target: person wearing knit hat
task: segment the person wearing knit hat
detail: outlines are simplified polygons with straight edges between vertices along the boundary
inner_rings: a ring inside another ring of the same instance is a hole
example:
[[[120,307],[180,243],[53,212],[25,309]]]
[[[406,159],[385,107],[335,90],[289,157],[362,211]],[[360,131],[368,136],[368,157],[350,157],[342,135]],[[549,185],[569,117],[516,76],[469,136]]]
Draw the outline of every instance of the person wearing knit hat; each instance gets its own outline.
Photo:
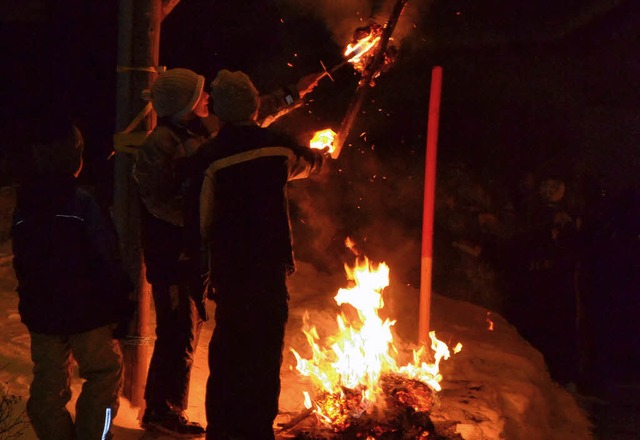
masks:
[[[207,106],[196,108],[197,104],[202,103],[201,98],[203,94],[204,82],[204,77],[189,69],[183,68],[174,68],[166,71],[160,74],[158,78],[154,81],[150,90],[143,91],[143,98],[151,101],[154,109],[159,118],[169,117],[179,120],[187,116],[192,112],[198,116],[202,117],[206,117],[208,113],[201,110]]]
[[[308,75],[300,80],[297,86],[287,87],[259,97],[254,87],[238,75],[233,75],[233,84],[243,98],[237,109],[223,108],[221,117],[209,114],[209,94],[203,90],[204,78],[190,69],[175,68],[161,73],[142,97],[151,101],[158,118],[157,125],[137,152],[133,173],[141,203],[141,238],[147,279],[151,285],[156,315],[156,338],[145,390],[146,407],[141,423],[144,430],[167,432],[183,437],[203,437],[205,432],[200,424],[188,421],[186,414],[191,370],[203,321],[207,319],[206,298],[209,292],[202,284],[199,224],[199,195],[204,171],[210,162],[198,154],[204,142],[216,136],[222,119],[241,119],[258,108],[259,99],[263,122],[267,124],[301,104],[301,98],[313,88],[322,74]],[[227,102],[225,96],[220,95],[221,103]]]
[[[288,313],[286,277],[294,271],[294,263],[287,195],[287,182],[319,173],[325,158],[323,152],[299,145],[289,137],[257,123],[258,93],[249,77],[244,73],[221,70],[213,81],[211,90],[214,112],[223,123],[216,137],[204,143],[196,155],[207,158],[201,162],[212,164],[206,170],[200,198],[201,232],[209,260],[209,283],[214,289],[216,326],[209,347],[209,376],[206,393],[207,438],[219,440],[242,439],[274,440],[273,423],[278,411],[283,340]]]
[[[237,122],[255,119],[259,104],[259,93],[250,79],[246,74],[240,71],[232,72],[226,69],[219,72],[211,84],[211,91],[213,102],[213,110],[215,115],[219,117],[222,122]]]
[[[203,321],[207,319],[204,292],[199,272],[199,249],[197,201],[201,179],[196,175],[185,175],[176,171],[180,164],[194,154],[202,143],[211,134],[201,121],[209,116],[208,102],[209,96],[204,89],[204,77],[187,68],[174,68],[161,73],[147,91],[143,92],[143,98],[150,100],[159,122],[138,151],[133,172],[142,204],[141,217],[141,236],[147,279],[151,285],[156,315],[156,338],[145,390],[146,408],[141,421],[143,429],[155,432],[164,432],[188,438],[204,437],[205,430],[199,423],[188,421],[186,413],[191,370]]]

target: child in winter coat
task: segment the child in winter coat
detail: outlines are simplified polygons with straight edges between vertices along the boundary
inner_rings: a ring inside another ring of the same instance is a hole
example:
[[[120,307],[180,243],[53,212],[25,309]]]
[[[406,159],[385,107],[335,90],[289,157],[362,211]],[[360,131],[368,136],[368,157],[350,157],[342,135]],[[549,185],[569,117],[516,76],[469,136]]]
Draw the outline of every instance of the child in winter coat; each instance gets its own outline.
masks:
[[[34,376],[27,405],[27,413],[38,439],[91,440],[110,437],[110,422],[117,414],[122,383],[122,355],[114,332],[120,329],[126,331],[132,285],[120,264],[116,235],[109,217],[102,212],[93,196],[79,187],[76,179],[82,168],[83,139],[77,128],[69,121],[57,122],[49,119],[31,146],[32,174],[17,188],[17,198],[12,225],[13,263],[18,282],[19,313],[31,336],[31,352]],[[70,381],[72,358],[78,363],[80,377],[86,380],[77,400],[75,422],[66,407],[71,397]]]
[[[146,267],[146,277],[151,284],[156,316],[156,338],[145,390],[146,407],[141,424],[145,430],[169,433],[187,438],[203,437],[206,431],[200,424],[188,420],[186,413],[191,372],[203,321],[207,319],[205,305],[205,288],[203,284],[199,227],[199,198],[203,172],[208,166],[207,158],[198,154],[200,147],[207,139],[215,137],[221,121],[216,115],[209,115],[209,95],[204,89],[204,77],[189,69],[174,68],[160,74],[144,97],[151,100],[159,121],[138,152],[133,173],[142,203],[142,244]],[[314,88],[322,74],[311,74],[301,79],[296,86],[281,89],[260,97],[261,123],[266,126],[277,118],[300,105],[302,96]],[[207,124],[212,119],[217,123]]]
[[[186,413],[191,372],[201,329],[206,316],[204,290],[200,274],[200,247],[197,225],[197,196],[200,181],[197,176],[179,172],[179,165],[193,155],[209,134],[201,121],[208,116],[208,94],[203,90],[205,78],[189,69],[175,68],[160,74],[148,92],[148,96],[158,117],[158,123],[138,152],[133,174],[142,203],[141,236],[147,279],[151,285],[156,317],[156,338],[148,372],[145,394],[146,406],[141,425],[145,430],[169,433],[187,438],[204,436],[204,427],[187,419]]]
[[[307,177],[320,171],[324,157],[322,152],[299,145],[289,137],[258,125],[256,121],[259,98],[258,93],[248,76],[241,72],[221,70],[211,86],[215,114],[224,122],[216,138],[204,144],[199,152],[205,163],[212,163],[206,171],[201,193],[201,232],[208,250],[210,266],[210,282],[215,290],[215,330],[209,346],[209,376],[206,393],[207,440],[264,440],[275,439],[272,425],[277,414],[280,389],[280,371],[285,327],[288,316],[288,297],[286,277],[294,271],[294,264],[286,187],[288,181]]]

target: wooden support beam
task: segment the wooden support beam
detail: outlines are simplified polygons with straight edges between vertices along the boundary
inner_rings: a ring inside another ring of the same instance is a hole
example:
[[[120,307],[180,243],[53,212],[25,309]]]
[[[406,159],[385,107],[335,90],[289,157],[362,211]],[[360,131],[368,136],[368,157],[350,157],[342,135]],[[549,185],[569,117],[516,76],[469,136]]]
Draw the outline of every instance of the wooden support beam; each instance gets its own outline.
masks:
[[[146,280],[140,235],[140,203],[132,176],[132,171],[135,155],[120,149],[115,152],[113,216],[120,242],[120,248],[124,264],[135,285],[138,307],[129,333],[123,342],[123,352],[125,363],[125,381],[124,396],[130,400],[133,406],[144,406],[144,390],[152,345],[151,332],[149,328],[151,290]],[[150,87],[157,74],[156,69],[143,69],[158,66],[159,54],[160,24],[162,17],[162,0],[119,0],[118,60],[117,87],[116,120],[116,134],[131,130],[149,131],[155,126],[155,113],[151,112],[140,118],[136,128],[131,123],[147,104],[141,97],[142,90]]]

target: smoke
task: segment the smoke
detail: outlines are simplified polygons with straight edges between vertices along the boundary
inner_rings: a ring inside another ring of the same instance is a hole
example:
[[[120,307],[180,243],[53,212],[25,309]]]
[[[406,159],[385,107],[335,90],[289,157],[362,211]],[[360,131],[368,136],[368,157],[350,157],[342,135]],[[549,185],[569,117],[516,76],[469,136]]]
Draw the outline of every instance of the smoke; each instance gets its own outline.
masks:
[[[292,210],[292,225],[297,259],[311,263],[318,269],[328,273],[341,272],[343,263],[353,264],[354,255],[345,245],[345,239],[349,238],[354,242],[359,256],[366,256],[373,261],[388,263],[399,280],[414,284],[418,275],[420,259],[420,251],[422,200],[421,179],[403,165],[404,158],[376,157],[381,153],[374,150],[348,146],[339,160],[328,165],[322,176],[289,185]]]
[[[311,268],[319,279],[345,282],[343,264],[353,265],[355,256],[344,244],[347,237],[353,240],[360,256],[365,256],[375,263],[386,262],[390,268],[390,286],[385,291],[385,317],[399,320],[394,329],[402,340],[411,342],[417,333],[418,288],[420,283],[423,166],[422,107],[412,108],[408,103],[422,102],[424,96],[407,87],[406,78],[411,78],[414,85],[416,73],[397,70],[382,87],[375,87],[356,118],[351,137],[338,160],[329,162],[322,175],[289,184],[292,229],[296,261],[304,274]],[[291,14],[313,16],[325,25],[338,46],[344,47],[350,42],[356,29],[373,21],[384,25],[390,16],[396,1],[351,0],[343,2],[324,0],[279,0],[281,7],[290,9]],[[340,120],[344,108],[335,101],[352,94],[353,90],[347,87],[342,95],[336,93],[339,78],[336,83],[325,83],[326,88],[314,92],[317,99],[308,107],[314,112],[290,117],[286,124],[304,143],[310,136],[301,135],[301,127],[327,128],[316,119]],[[417,28],[424,18],[430,0],[409,1],[406,5],[394,30],[390,43],[403,51],[420,37]],[[330,299],[338,287],[306,279],[306,284],[323,287]]]
[[[292,214],[292,228],[294,239],[296,260],[306,261],[324,273],[341,273],[346,250],[344,245],[345,231],[342,206],[344,201],[340,195],[342,191],[330,164],[327,164],[327,169],[321,176],[301,182],[299,186],[294,180],[289,186]]]
[[[331,33],[335,43],[342,47],[351,42],[355,29],[369,24],[373,21],[380,24],[386,23],[397,0],[348,0],[344,1],[326,0],[278,0],[280,7],[292,14],[313,16],[322,21]],[[398,43],[414,33],[428,9],[432,0],[407,1],[393,34],[393,40]]]

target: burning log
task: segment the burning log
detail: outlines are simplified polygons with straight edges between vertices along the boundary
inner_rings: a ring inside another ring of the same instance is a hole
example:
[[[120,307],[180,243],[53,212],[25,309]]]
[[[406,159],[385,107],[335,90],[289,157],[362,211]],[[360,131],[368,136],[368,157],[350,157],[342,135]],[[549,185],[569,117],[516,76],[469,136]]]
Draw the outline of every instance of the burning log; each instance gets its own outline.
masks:
[[[348,64],[352,64],[354,69],[362,73],[372,62],[375,53],[372,49],[376,48],[381,38],[382,26],[377,23],[373,22],[371,24],[357,28],[354,32],[352,42],[347,45],[344,55],[347,59],[328,70],[321,60],[320,63],[326,75],[333,81],[332,74]],[[391,61],[391,57],[385,56],[385,60]],[[391,52],[395,54],[396,50],[394,48]]]
[[[388,43],[402,11],[408,0],[397,0],[390,17],[382,29],[379,42],[377,42],[370,60],[366,65],[363,71],[363,75],[357,87],[356,92],[344,117],[339,130],[335,144],[335,149],[331,156],[336,160],[339,155],[344,143],[349,134],[355,118],[361,107],[367,90],[372,86],[372,80],[379,75],[384,64],[386,57],[390,59],[395,57],[395,55],[386,55]]]
[[[354,32],[352,41],[344,52],[344,56],[349,58],[329,69],[320,61],[322,67],[324,71],[324,76],[328,76],[333,80],[332,74],[348,64],[353,65],[354,69],[361,73],[371,68],[376,56],[377,51],[375,50],[381,41],[382,35],[383,27],[377,23],[373,22],[371,24],[357,28]],[[377,77],[382,73],[388,70],[395,61],[397,54],[397,49],[393,46],[388,46],[383,52],[383,59],[381,65],[373,69],[373,75],[369,82],[373,87],[373,79]]]
[[[373,50],[382,41],[384,28],[379,24],[374,22],[366,26],[360,27],[355,30],[352,44],[348,45],[345,56],[351,56],[347,61],[353,65],[356,70],[362,73],[371,71],[370,86],[374,85],[373,80],[389,69],[395,61],[397,54],[397,49],[393,46],[387,46],[377,51]],[[364,75],[360,82],[365,81]],[[380,59],[376,58],[380,55]]]
[[[295,424],[290,423],[278,434],[283,437],[304,440],[355,439],[434,439],[438,438],[433,424],[429,416],[429,412],[433,405],[435,397],[434,391],[424,383],[395,374],[386,374],[381,377],[381,384],[384,391],[384,400],[381,405],[366,412],[361,411],[362,395],[360,390],[343,389],[343,396],[326,393],[315,400],[326,412],[330,406],[335,412],[340,412],[339,422],[328,426],[321,422],[320,416],[305,411],[301,420],[297,418]]]
[[[408,378],[404,376],[396,374],[384,374],[381,378],[381,383],[388,407],[400,411],[404,411],[407,407],[416,412],[423,413],[428,413],[433,407],[435,395],[434,390],[424,383],[418,380]]]

